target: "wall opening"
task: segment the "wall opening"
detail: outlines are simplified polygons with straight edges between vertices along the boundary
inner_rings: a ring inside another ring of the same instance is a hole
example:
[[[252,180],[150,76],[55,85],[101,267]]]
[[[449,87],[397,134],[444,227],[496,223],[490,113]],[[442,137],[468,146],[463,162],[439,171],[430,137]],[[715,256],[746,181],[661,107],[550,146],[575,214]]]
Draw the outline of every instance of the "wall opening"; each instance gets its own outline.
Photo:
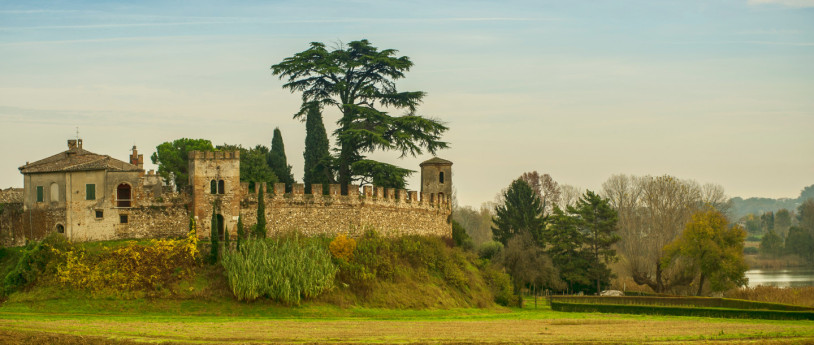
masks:
[[[63,225],[61,224],[57,224],[55,228],[56,228],[57,233],[63,234],[65,233],[65,229]]]
[[[127,208],[131,207],[132,197],[131,199],[132,193],[130,185],[125,183],[122,183],[118,185],[116,194],[117,198],[117,207],[122,208]]]
[[[439,175],[439,183],[444,183],[444,172],[440,172]]]
[[[127,224],[129,222],[129,218],[127,214],[121,214],[120,217],[120,223],[123,224]]]
[[[217,223],[217,227],[218,235],[220,240],[224,240],[224,218],[222,215],[218,214],[216,215]]]
[[[225,184],[224,180],[219,180],[218,183],[218,194],[225,194]]]
[[[213,179],[213,180],[210,181],[210,194],[217,194],[217,181]]]

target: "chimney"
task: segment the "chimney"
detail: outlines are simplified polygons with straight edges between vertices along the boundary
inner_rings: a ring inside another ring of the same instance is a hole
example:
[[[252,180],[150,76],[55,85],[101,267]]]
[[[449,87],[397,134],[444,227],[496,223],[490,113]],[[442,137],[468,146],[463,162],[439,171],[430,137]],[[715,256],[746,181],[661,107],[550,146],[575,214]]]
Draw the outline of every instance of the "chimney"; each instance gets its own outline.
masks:
[[[132,149],[132,153],[130,157],[130,164],[132,164],[138,166],[138,168],[143,170],[143,154],[138,154],[137,147],[134,145]]]
[[[67,139],[67,143],[69,150],[73,150],[77,149],[77,140],[73,139],[69,139],[68,141]]]

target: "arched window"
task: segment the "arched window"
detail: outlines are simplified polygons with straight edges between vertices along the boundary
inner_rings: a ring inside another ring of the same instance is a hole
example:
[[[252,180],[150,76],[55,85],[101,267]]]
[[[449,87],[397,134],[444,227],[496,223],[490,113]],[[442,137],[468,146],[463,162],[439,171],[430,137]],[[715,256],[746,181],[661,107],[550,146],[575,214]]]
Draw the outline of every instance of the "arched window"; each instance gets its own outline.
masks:
[[[58,202],[59,200],[59,186],[55,183],[51,183],[50,188],[50,201],[53,202]]]
[[[210,193],[213,194],[217,194],[217,181],[213,179],[210,183]]]
[[[220,180],[219,179],[217,188],[218,190],[218,194],[224,194],[225,192],[225,184],[224,180]]]
[[[122,208],[127,208],[131,207],[132,196],[130,184],[122,183],[117,187],[116,194],[117,207]]]
[[[444,200],[444,194],[439,192],[438,195],[438,201],[441,202]]]
[[[65,233],[65,229],[63,225],[62,224],[58,224],[57,223],[56,228],[57,233],[63,234]]]
[[[439,175],[439,183],[443,184],[444,182],[444,172],[440,172]]]

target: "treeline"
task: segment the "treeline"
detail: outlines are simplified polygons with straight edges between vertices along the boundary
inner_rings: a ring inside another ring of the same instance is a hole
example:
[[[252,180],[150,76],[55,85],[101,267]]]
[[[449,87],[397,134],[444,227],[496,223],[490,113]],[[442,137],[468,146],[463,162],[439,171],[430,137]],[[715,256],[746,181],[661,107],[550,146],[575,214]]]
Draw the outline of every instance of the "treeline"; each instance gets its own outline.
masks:
[[[783,209],[776,212],[766,212],[759,216],[752,214],[744,217],[743,221],[750,235],[750,239],[760,239],[759,253],[765,257],[776,258],[786,255],[794,255],[809,263],[814,263],[814,199],[809,198],[799,205],[796,212]]]
[[[747,232],[740,226],[732,224],[726,216],[730,206],[722,187],[668,176],[643,176],[614,175],[605,182],[600,192],[585,191],[575,199],[572,186],[559,186],[549,175],[533,172],[524,174],[502,192],[496,203],[483,205],[478,211],[468,208],[456,208],[453,217],[458,225],[462,223],[483,256],[502,248],[495,261],[507,270],[520,288],[596,293],[608,287],[613,276],[620,274],[659,293],[701,294],[712,291],[721,291],[746,283],[744,273],[747,268],[743,256],[743,243]],[[610,263],[621,262],[620,272],[611,272]],[[511,261],[522,251],[524,260]],[[524,267],[530,267],[535,273],[524,272]]]
[[[793,210],[797,208],[806,200],[814,197],[814,184],[806,187],[802,190],[797,198],[781,198],[777,199],[767,198],[758,198],[756,197],[744,199],[739,197],[729,199],[732,204],[731,215],[734,219],[740,219],[751,214],[756,215],[761,215],[767,212],[776,212],[782,209]]]

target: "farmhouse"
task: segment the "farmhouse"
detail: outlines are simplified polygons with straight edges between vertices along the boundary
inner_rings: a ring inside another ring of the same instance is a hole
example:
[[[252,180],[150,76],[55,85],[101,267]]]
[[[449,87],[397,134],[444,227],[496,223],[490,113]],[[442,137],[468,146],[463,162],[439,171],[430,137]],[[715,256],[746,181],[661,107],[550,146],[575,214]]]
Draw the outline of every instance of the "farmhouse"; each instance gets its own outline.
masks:
[[[291,193],[284,193],[285,185],[266,186],[261,183],[251,192],[248,183],[240,180],[240,152],[189,152],[190,191],[175,191],[173,187],[164,185],[160,176],[143,168],[143,157],[134,146],[127,162],[85,150],[82,139],[68,140],[68,150],[24,165],[19,168],[24,177],[24,188],[0,191],[0,239],[4,245],[22,245],[28,240],[41,238],[52,232],[62,233],[72,241],[82,241],[183,236],[187,231],[190,217],[196,219],[199,238],[209,238],[212,214],[217,218],[217,232],[221,237],[236,236],[236,225],[240,217],[247,227],[255,224],[259,189],[267,190],[264,196],[268,233],[295,231],[308,235],[346,233],[352,236],[361,234],[368,229],[375,229],[388,236],[419,234],[449,237],[451,233],[449,197],[452,191],[452,162],[435,157],[421,164],[421,193],[375,186],[348,187],[348,195],[341,195],[339,185],[330,185],[326,194],[305,194],[303,184],[293,184]],[[311,190],[322,191],[322,185],[314,185]]]

